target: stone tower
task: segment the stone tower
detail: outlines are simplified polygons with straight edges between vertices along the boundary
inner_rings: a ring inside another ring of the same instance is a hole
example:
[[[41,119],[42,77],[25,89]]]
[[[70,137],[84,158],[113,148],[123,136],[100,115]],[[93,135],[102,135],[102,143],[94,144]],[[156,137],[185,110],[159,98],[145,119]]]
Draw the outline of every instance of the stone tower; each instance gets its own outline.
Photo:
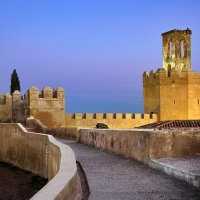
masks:
[[[170,31],[162,34],[163,40],[163,68],[158,69],[155,73],[152,69],[150,73],[144,72],[143,75],[143,84],[144,106],[144,113],[156,113],[158,116],[158,120],[177,120],[200,119],[200,73],[193,72],[191,66],[191,46],[190,39],[192,31],[188,29],[184,30],[175,30]]]
[[[173,69],[173,68],[178,71],[181,71],[184,67],[191,68],[191,36],[192,32],[191,30],[187,28],[186,30],[179,30],[175,29],[164,33],[162,34],[162,38],[163,58],[163,68],[166,70],[167,76],[170,76],[171,69]]]

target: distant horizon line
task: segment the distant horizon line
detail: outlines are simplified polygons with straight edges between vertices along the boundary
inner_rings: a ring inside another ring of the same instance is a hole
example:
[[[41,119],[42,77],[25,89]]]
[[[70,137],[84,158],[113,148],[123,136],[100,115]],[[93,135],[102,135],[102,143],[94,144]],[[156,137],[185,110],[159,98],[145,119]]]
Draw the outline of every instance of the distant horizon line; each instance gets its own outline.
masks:
[[[100,95],[102,94],[98,95],[86,94],[88,95],[64,95],[67,96],[76,96],[80,97],[85,96],[85,97],[90,96],[128,96],[126,97],[131,96],[144,96],[142,95],[103,95],[105,94]]]

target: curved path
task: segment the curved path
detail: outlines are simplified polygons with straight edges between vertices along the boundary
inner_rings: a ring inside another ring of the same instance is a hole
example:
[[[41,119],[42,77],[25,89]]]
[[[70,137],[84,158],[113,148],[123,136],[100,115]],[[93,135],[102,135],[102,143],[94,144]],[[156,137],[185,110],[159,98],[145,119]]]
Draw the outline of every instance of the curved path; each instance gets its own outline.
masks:
[[[96,149],[87,146],[76,142],[59,138],[55,138],[59,141],[70,146],[74,152],[77,160],[81,163],[83,170],[85,171],[90,189],[90,200],[142,200],[151,199],[155,200],[172,199],[189,200],[196,199],[200,200],[200,195],[198,189],[184,182],[177,180],[159,172],[138,161],[109,153]]]

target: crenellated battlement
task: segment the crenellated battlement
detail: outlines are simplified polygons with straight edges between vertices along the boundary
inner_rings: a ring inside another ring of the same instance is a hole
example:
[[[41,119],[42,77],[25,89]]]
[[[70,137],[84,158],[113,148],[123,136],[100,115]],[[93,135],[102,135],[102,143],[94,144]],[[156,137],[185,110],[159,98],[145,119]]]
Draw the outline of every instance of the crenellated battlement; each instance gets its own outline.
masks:
[[[164,68],[158,69],[155,73],[152,69],[149,74],[148,72],[143,72],[143,85],[144,107],[144,113],[158,113],[158,120],[175,120],[182,119],[180,120],[187,119],[199,119],[200,107],[200,73],[193,72],[191,68],[184,67],[181,71],[174,68],[172,68],[170,72],[166,73],[166,71]]]
[[[61,87],[57,87],[53,89],[49,88],[51,87],[45,86],[41,91],[35,86],[31,86],[27,91],[24,96],[24,99],[21,98],[21,94],[18,90],[13,93],[13,101],[12,112],[13,120],[17,122],[20,121],[20,122],[26,119],[27,118],[35,118],[40,120],[48,127],[65,127],[65,93],[63,88]]]
[[[12,116],[12,97],[8,92],[4,94],[0,94],[0,118],[11,118]]]
[[[154,119],[156,115],[157,114],[141,114],[135,113],[137,114],[125,113],[72,113],[66,113],[67,119],[74,120],[80,120],[84,119],[89,120],[96,119],[100,120],[109,119],[118,119],[122,120],[131,119]]]
[[[44,87],[41,91],[35,86],[31,86],[27,91],[24,96],[25,100],[26,99],[28,98],[29,100],[32,99],[55,99],[64,100],[64,97],[65,93],[63,88],[61,87],[57,87],[53,89],[51,87],[47,86]]]
[[[129,129],[139,126],[157,121],[157,114],[137,114],[127,113],[72,113],[67,113],[65,119],[66,117],[65,125],[66,123],[66,127],[83,127],[87,128],[96,127],[97,122],[98,123],[102,123],[107,124],[109,128],[118,129],[122,128]]]
[[[10,101],[12,97],[8,92],[4,94],[0,94],[0,105],[4,105],[8,103],[10,103]]]
[[[149,74],[146,70],[143,74],[143,82],[144,84],[148,84],[152,85],[153,84],[167,82],[171,83],[175,83],[175,79],[177,82],[189,80],[190,77],[191,79],[192,77],[193,81],[197,81],[199,82],[200,77],[200,73],[193,72],[191,68],[187,68],[186,67],[181,70],[181,71],[174,69],[176,68],[171,69],[170,73],[167,76],[166,70],[163,68],[158,69],[155,73],[152,69]]]

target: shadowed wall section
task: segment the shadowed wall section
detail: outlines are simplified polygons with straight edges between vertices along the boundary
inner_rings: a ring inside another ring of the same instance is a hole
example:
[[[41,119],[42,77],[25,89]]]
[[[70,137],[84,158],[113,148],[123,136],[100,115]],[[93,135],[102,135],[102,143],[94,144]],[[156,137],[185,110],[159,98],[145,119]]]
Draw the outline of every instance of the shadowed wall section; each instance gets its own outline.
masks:
[[[8,92],[6,93],[3,95],[4,94],[0,94],[0,119],[3,118],[12,118],[12,97]]]
[[[32,172],[43,177],[48,178],[49,182],[37,193],[31,198],[36,200],[43,199],[49,200],[58,199],[66,199],[73,200],[77,195],[77,190],[79,186],[77,183],[77,173],[76,162],[74,154],[70,147],[60,143],[51,136],[37,133],[31,133],[26,131],[21,124],[0,124],[0,160],[14,165],[24,169]]]

